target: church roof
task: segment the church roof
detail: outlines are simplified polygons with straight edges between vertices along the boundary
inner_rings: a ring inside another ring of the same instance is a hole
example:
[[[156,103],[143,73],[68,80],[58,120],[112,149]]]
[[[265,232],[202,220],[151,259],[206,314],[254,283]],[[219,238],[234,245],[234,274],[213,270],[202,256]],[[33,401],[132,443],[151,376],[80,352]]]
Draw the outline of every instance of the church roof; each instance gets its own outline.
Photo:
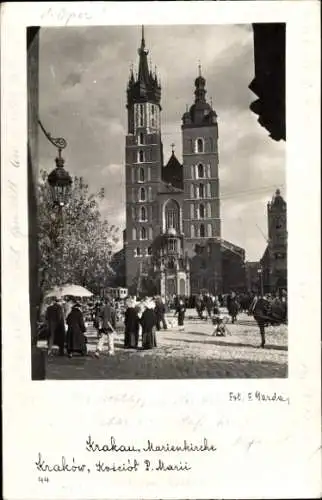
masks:
[[[162,180],[165,184],[169,184],[173,187],[183,191],[183,167],[175,155],[173,150],[168,162],[162,169]]]
[[[244,258],[245,254],[245,250],[241,247],[228,241],[221,238],[221,247],[222,251],[229,252],[231,252],[240,256]]]

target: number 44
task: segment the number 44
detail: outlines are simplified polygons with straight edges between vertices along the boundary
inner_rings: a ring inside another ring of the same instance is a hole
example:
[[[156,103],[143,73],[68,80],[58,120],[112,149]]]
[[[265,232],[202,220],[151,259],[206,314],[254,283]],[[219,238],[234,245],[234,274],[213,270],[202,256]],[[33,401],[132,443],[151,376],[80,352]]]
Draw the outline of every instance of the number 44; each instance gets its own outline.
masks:
[[[38,477],[38,481],[42,483],[47,483],[49,482],[49,478],[47,477]]]

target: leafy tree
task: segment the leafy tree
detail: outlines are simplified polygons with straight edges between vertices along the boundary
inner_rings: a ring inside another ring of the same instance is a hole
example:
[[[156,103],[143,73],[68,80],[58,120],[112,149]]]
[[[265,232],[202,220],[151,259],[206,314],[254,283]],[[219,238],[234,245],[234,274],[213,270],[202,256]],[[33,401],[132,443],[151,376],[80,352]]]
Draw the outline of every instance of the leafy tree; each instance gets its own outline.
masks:
[[[40,269],[40,286],[42,293],[56,285],[68,283],[78,284],[89,288],[92,292],[97,293],[108,286],[110,278],[113,272],[110,263],[114,247],[119,240],[119,229],[102,218],[100,211],[100,203],[104,198],[104,188],[96,193],[90,193],[88,186],[81,177],[74,177],[70,195],[69,203],[61,210],[54,207],[49,186],[47,181],[48,173],[42,170],[38,188],[38,206]]]

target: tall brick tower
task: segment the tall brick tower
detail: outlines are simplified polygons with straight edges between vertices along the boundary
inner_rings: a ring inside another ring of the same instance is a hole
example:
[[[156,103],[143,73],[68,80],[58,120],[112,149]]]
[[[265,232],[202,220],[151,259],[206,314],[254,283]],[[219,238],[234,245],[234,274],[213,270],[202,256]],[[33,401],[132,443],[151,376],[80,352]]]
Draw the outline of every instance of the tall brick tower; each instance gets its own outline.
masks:
[[[269,248],[270,264],[269,283],[270,291],[275,291],[282,288],[287,288],[287,206],[286,202],[283,198],[279,189],[277,189],[271,201],[267,206],[268,228]]]
[[[218,160],[218,128],[216,112],[206,100],[206,80],[201,74],[201,69],[199,65],[199,74],[195,81],[195,102],[184,114],[182,118],[183,175],[184,179],[184,194],[183,223],[185,239],[185,247],[190,258],[199,252],[204,254],[205,247],[208,246],[206,253],[210,256],[207,265],[208,271],[206,277],[202,277],[202,270],[197,267],[191,270],[191,285],[192,293],[199,288],[204,287],[213,292],[221,292],[221,253],[220,249],[221,227],[220,212]]]
[[[145,266],[149,263],[151,252],[151,245],[156,235],[157,227],[155,223],[158,217],[158,208],[156,202],[157,193],[160,184],[163,161],[163,152],[161,137],[161,107],[160,103],[161,97],[161,87],[156,74],[149,67],[147,58],[148,52],[145,47],[144,29],[142,26],[142,34],[141,45],[138,50],[139,58],[138,72],[135,76],[131,69],[127,90],[128,132],[126,138],[126,241],[125,250],[126,272],[126,284],[131,293],[136,293],[139,281]]]

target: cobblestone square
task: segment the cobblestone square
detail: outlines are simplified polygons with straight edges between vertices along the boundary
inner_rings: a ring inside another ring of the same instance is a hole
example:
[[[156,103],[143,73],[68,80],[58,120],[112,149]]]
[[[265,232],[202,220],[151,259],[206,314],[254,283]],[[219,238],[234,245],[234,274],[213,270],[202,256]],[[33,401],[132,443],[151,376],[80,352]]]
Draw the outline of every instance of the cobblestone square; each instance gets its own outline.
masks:
[[[229,335],[222,337],[212,337],[213,327],[210,321],[198,320],[194,311],[187,311],[187,318],[184,332],[179,331],[177,327],[161,331],[157,333],[158,348],[149,351],[123,350],[123,333],[121,325],[115,338],[115,356],[111,357],[104,351],[99,359],[94,358],[96,339],[96,332],[92,327],[88,327],[88,355],[84,358],[76,356],[72,358],[54,356],[48,360],[47,373],[47,379],[73,380],[118,379],[147,379],[250,378],[280,378],[287,377],[288,348],[287,341],[287,329],[285,325],[267,328],[267,345],[265,349],[260,349],[260,338],[258,326],[253,319],[245,314],[240,314],[236,325],[228,324]]]

